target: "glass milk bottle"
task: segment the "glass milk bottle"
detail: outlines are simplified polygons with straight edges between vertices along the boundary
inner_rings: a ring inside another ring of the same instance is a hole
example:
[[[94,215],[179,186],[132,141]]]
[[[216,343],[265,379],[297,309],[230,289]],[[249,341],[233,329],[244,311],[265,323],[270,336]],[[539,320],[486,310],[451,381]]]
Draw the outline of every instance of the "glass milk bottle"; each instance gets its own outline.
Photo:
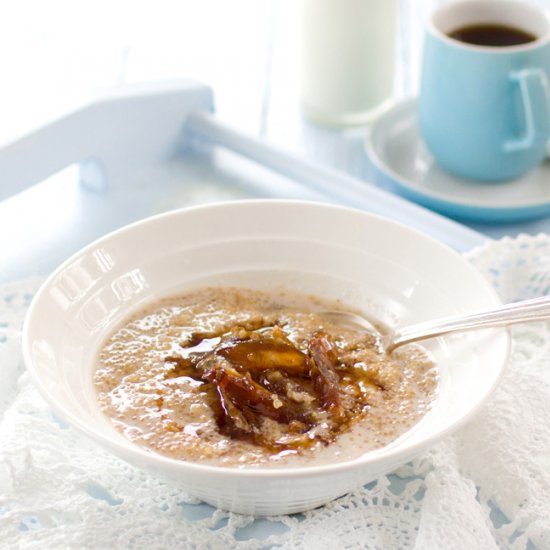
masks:
[[[393,91],[397,24],[397,0],[302,0],[301,59],[301,105],[306,116],[318,123],[336,126],[365,124],[390,103]]]

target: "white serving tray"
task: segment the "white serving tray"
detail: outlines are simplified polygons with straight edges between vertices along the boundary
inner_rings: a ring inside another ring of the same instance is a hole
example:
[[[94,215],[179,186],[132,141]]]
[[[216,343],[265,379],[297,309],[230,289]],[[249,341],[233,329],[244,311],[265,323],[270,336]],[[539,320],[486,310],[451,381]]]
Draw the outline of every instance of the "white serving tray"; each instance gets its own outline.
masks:
[[[191,80],[123,87],[115,89],[0,149],[0,246],[3,251],[0,261],[0,282],[48,273],[73,252],[97,237],[135,220],[173,208],[215,200],[260,197],[296,198],[335,202],[360,208],[395,219],[430,234],[461,252],[486,242],[486,236],[344,173],[322,167],[284,152],[256,138],[246,136],[222,123],[214,114],[212,89]]]

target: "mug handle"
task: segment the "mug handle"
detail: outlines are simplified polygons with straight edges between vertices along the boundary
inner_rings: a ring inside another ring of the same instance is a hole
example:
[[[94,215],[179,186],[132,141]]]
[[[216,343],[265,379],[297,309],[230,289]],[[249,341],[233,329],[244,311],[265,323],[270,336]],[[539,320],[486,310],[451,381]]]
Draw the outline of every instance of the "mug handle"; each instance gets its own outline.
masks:
[[[521,138],[505,141],[504,148],[506,152],[513,152],[528,149],[541,140],[550,140],[550,86],[546,74],[543,70],[536,68],[529,68],[510,73],[510,79],[518,84],[520,91],[524,109],[525,121],[525,133]]]

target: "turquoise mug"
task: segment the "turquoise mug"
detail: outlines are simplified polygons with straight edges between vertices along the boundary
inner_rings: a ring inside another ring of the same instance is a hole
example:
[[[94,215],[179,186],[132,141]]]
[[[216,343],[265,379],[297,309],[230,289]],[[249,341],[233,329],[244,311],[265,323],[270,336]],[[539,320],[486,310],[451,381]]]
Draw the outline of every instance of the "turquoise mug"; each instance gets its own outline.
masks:
[[[449,4],[435,11],[429,23],[424,45],[419,110],[420,132],[427,146],[440,166],[453,173],[469,179],[496,181],[516,178],[543,161],[547,154],[550,137],[550,17],[547,11],[524,2],[492,0],[469,0]],[[516,45],[487,45],[487,36],[476,37],[477,43],[466,42],[464,36],[456,37],[459,30],[481,32],[494,26],[530,35],[530,40]]]

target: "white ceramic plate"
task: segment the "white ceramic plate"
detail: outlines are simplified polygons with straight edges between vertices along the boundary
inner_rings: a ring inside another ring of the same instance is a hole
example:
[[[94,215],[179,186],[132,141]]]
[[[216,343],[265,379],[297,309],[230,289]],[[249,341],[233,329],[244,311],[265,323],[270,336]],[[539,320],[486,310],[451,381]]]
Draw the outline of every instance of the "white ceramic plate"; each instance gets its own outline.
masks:
[[[502,373],[510,345],[507,331],[489,330],[433,340],[429,345],[441,369],[441,391],[432,411],[418,425],[393,444],[349,462],[312,467],[272,469],[231,469],[173,460],[139,448],[119,434],[99,410],[91,380],[99,347],[113,327],[144,303],[197,286],[210,285],[233,285],[260,289],[285,288],[340,300],[371,313],[389,325],[409,323],[498,304],[498,298],[488,283],[463,257],[431,238],[390,221],[352,209],[311,203],[267,200],[224,203],[173,212],[136,223],[98,240],[68,260],[49,278],[35,297],[24,326],[23,347],[25,362],[35,382],[55,410],[71,424],[125,460],[181,483],[185,490],[211,504],[235,511],[263,515],[298,512],[324,503],[400,465],[462,424],[487,399]]]
[[[481,182],[463,179],[446,172],[438,166],[424,144],[419,133],[415,99],[398,104],[383,114],[373,125],[366,145],[368,155],[379,171],[383,183],[388,183],[400,194],[416,202],[449,216],[463,220],[487,222],[512,222],[542,217],[550,214],[550,165],[548,161],[517,180],[498,182]]]

